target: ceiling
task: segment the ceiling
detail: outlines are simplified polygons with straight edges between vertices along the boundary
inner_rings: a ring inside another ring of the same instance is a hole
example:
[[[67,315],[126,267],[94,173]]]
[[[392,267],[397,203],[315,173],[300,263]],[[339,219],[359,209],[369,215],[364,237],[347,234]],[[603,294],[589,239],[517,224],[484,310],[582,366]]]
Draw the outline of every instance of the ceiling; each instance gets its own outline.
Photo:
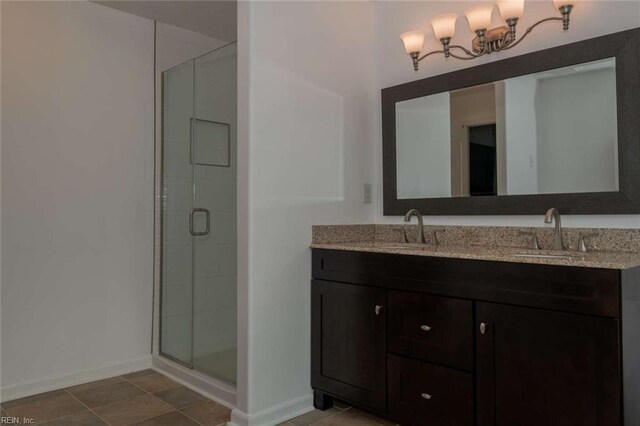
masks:
[[[94,1],[97,3],[117,9],[122,11],[186,29],[226,41],[233,41],[237,39],[237,1],[219,1],[215,0],[207,1],[175,0],[155,1],[121,0],[119,1]]]

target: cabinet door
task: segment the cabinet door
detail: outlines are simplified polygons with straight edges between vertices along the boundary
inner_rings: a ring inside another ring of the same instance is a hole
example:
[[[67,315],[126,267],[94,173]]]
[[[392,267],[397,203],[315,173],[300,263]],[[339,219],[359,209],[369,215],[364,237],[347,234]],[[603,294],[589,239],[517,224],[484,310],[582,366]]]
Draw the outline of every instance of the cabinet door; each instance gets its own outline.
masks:
[[[323,281],[313,280],[312,285],[312,388],[339,397],[381,413],[386,411],[386,291],[378,288]]]
[[[615,426],[621,423],[619,331],[617,320],[485,303],[477,303],[477,408],[478,426],[510,425],[529,426]]]

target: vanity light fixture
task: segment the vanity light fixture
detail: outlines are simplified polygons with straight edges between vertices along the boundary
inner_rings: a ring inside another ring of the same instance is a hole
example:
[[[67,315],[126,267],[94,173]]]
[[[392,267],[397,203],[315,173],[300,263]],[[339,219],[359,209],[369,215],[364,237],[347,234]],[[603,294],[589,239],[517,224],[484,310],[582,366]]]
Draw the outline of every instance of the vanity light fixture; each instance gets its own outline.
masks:
[[[483,4],[469,9],[465,11],[470,30],[476,34],[470,50],[460,45],[451,45],[451,40],[455,33],[455,27],[458,15],[453,13],[438,15],[432,18],[431,22],[435,36],[442,45],[443,49],[429,52],[420,56],[424,42],[425,31],[411,31],[400,34],[406,51],[412,59],[414,70],[418,70],[419,61],[429,56],[441,53],[446,58],[452,57],[464,60],[471,60],[495,52],[511,49],[517,45],[537,26],[548,21],[562,21],[564,31],[569,30],[570,15],[576,0],[553,0],[554,5],[561,15],[540,20],[525,30],[521,38],[516,38],[516,27],[524,11],[524,0],[498,0],[497,4],[502,18],[505,22],[506,26],[489,29],[495,4]]]

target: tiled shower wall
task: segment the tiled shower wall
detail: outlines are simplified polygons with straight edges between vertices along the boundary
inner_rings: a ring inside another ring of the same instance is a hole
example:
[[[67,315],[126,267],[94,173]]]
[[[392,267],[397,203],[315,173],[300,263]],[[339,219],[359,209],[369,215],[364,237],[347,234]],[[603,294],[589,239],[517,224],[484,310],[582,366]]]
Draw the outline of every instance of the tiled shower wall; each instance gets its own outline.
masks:
[[[207,236],[195,238],[194,325],[194,358],[236,347],[236,282],[237,278],[236,185],[237,168],[236,117],[237,112],[236,95],[237,77],[235,48],[225,48],[218,52],[214,52],[196,60],[196,118],[230,125],[229,166],[196,165],[196,206],[207,208],[211,213],[211,232]]]
[[[198,90],[196,98],[196,116],[200,119],[231,123],[231,167],[196,166],[197,207],[207,207],[211,212],[211,233],[204,237],[197,237],[193,249],[188,231],[188,210],[192,205],[192,185],[188,151],[183,143],[189,143],[189,122],[193,107],[193,72],[187,64],[175,74],[176,109],[169,116],[177,121],[165,123],[168,129],[176,129],[167,135],[166,148],[170,160],[164,163],[164,179],[162,179],[161,72],[227,43],[157,22],[156,41],[157,60],[156,113],[156,268],[154,308],[154,354],[159,352],[160,322],[160,228],[161,187],[174,196],[174,202],[165,218],[164,250],[170,262],[162,273],[167,280],[164,320],[171,333],[182,338],[171,340],[166,351],[186,356],[191,346],[191,328],[193,323],[194,357],[233,346],[236,338],[236,229],[235,88],[235,56],[226,57],[214,56],[202,58],[197,62],[196,83]],[[196,270],[192,294],[191,279],[192,257]],[[192,324],[191,316],[192,301],[194,315]]]

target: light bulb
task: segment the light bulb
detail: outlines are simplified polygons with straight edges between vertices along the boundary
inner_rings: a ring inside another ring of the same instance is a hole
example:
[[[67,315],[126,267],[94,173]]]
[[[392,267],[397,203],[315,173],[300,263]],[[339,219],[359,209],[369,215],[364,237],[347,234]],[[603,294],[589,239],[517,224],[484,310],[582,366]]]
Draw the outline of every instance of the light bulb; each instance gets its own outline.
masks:
[[[492,4],[488,5],[483,5],[469,9],[465,12],[471,31],[475,32],[479,30],[485,30],[489,28],[491,24],[492,13],[494,5]]]
[[[425,34],[423,31],[410,31],[403,33],[400,37],[404,44],[405,50],[407,54],[418,53],[422,50]]]
[[[553,0],[554,6],[559,10],[564,6],[574,6],[576,2],[576,0]]]
[[[455,27],[458,16],[457,14],[452,13],[450,14],[444,14],[433,17],[431,21],[433,28],[435,36],[438,40],[445,38],[452,38],[455,33]]]
[[[506,21],[512,19],[519,19],[523,16],[524,6],[524,0],[498,0],[497,3],[502,19]]]

